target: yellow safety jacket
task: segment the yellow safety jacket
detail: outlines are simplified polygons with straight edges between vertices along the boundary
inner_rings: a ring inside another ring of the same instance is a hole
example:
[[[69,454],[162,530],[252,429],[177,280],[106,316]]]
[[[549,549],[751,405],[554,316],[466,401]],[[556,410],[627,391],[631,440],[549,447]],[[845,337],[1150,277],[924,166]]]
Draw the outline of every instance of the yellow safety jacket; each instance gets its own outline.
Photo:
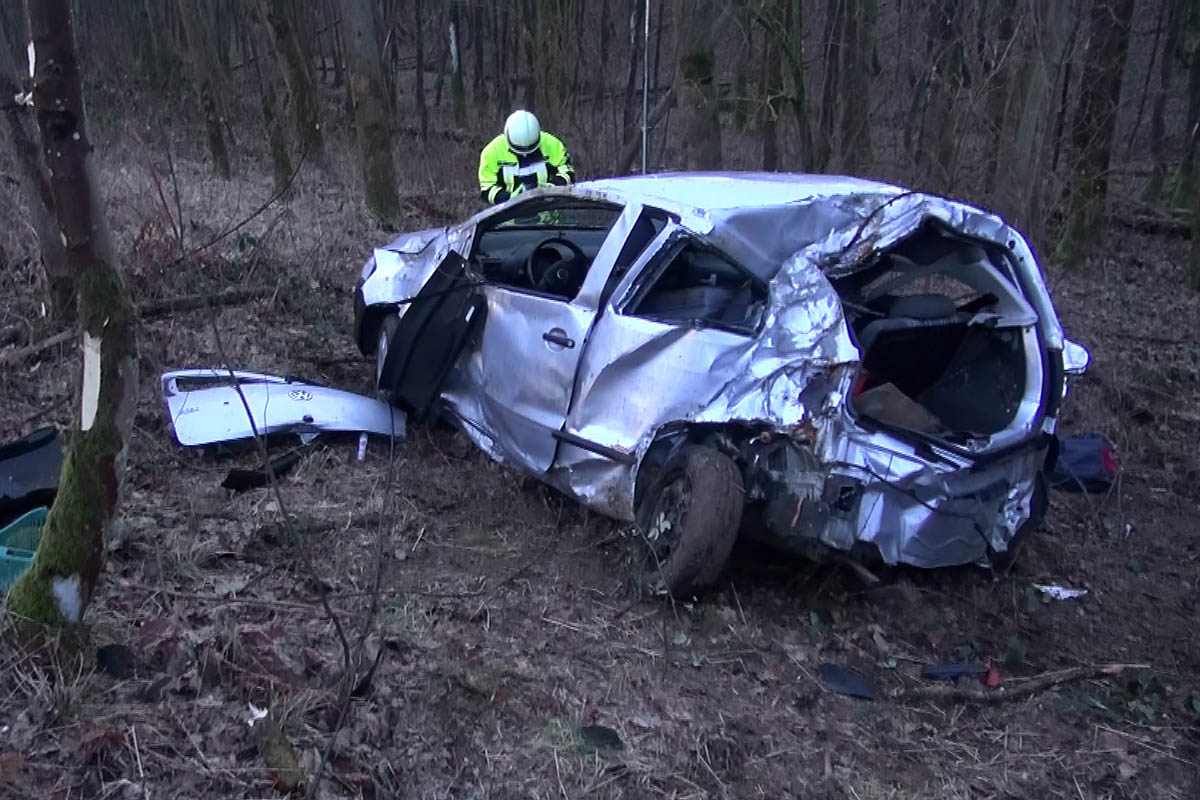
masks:
[[[564,186],[574,182],[574,169],[570,156],[563,142],[551,134],[544,131],[540,135],[539,148],[528,155],[518,154],[512,151],[504,134],[500,134],[485,146],[481,152],[479,170],[479,179],[482,199],[494,204],[502,203],[525,190],[549,184]]]

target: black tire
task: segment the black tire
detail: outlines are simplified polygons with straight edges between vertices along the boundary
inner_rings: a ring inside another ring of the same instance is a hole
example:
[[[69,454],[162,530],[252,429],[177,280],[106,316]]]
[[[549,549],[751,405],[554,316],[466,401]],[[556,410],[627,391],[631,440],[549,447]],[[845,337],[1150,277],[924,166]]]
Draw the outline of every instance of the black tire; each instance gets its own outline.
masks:
[[[390,344],[399,325],[399,317],[395,314],[388,314],[380,324],[377,335],[375,357],[376,355],[375,379],[377,392],[380,398],[391,402],[394,387],[388,379],[385,368]]]
[[[656,593],[666,590],[676,597],[691,595],[715,583],[726,565],[738,535],[744,504],[743,480],[738,467],[730,458],[714,449],[702,446],[687,446],[665,466],[649,488],[638,509],[639,538],[634,547],[633,564],[634,579],[641,590]]]

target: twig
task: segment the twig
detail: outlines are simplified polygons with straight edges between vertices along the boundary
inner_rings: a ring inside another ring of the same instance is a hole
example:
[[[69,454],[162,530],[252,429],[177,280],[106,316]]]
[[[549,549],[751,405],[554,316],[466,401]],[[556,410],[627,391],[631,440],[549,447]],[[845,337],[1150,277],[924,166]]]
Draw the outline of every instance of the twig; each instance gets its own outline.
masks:
[[[73,330],[67,330],[54,335],[37,343],[0,354],[0,366],[17,363],[70,340],[78,333]]]
[[[1132,670],[1149,669],[1149,664],[1106,664],[1072,668],[1046,673],[1026,679],[1011,686],[1003,686],[993,689],[959,687],[951,685],[937,685],[895,689],[888,693],[888,697],[897,700],[928,699],[962,702],[997,703],[1024,698],[1066,683],[1102,676],[1118,676]]]

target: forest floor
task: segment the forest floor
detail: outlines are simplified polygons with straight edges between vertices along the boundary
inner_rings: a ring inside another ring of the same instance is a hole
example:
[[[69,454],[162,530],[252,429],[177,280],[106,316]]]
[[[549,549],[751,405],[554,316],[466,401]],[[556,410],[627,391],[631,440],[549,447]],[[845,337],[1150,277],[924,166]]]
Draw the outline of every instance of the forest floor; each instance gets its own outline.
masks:
[[[113,544],[88,621],[89,646],[79,656],[0,649],[0,797],[239,798],[273,796],[283,778],[265,765],[248,720],[254,708],[269,709],[307,776],[314,772],[335,721],[342,648],[316,597],[322,587],[353,638],[367,606],[378,538],[383,535],[381,632],[367,642],[378,669],[351,706],[331,757],[321,796],[465,798],[827,797],[834,798],[1192,798],[1200,796],[1200,468],[1198,464],[1200,295],[1183,287],[1188,242],[1113,229],[1106,249],[1074,274],[1045,268],[1066,329],[1093,352],[1092,370],[1071,389],[1063,432],[1103,431],[1118,445],[1124,472],[1105,496],[1054,495],[1048,519],[1006,576],[978,568],[898,572],[870,590],[845,571],[741,550],[718,590],[698,601],[667,605],[634,597],[626,578],[627,541],[617,526],[490,461],[453,430],[413,424],[397,448],[391,480],[386,444],[374,443],[361,463],[353,440],[319,442],[281,484],[285,509],[268,490],[232,495],[218,486],[227,470],[254,458],[201,456],[175,445],[157,382],[163,370],[220,364],[217,337],[236,368],[300,375],[369,394],[372,370],[350,341],[353,281],[370,248],[389,240],[360,214],[345,146],[303,173],[287,198],[195,258],[176,259],[249,215],[271,195],[269,176],[249,170],[230,184],[209,177],[198,154],[173,153],[174,181],[164,153],[123,132],[99,143],[108,215],[137,301],[250,285],[277,290],[261,302],[146,320],[123,536]],[[0,371],[0,441],[52,422],[68,427],[79,363],[72,344]],[[1006,688],[1048,671],[1104,663],[1149,665],[1118,680],[1100,676],[1002,702],[974,703],[920,696],[921,664],[965,660],[995,663]],[[28,321],[33,342],[56,332],[39,319],[39,289],[26,230],[6,218],[0,326]],[[460,193],[434,168],[404,185],[409,228],[460,218],[475,206],[468,169]],[[866,701],[829,693],[818,676],[825,661],[857,669],[874,684],[880,699]],[[136,657],[133,674],[120,680],[96,668],[95,647],[126,644]],[[1081,600],[1046,601],[1031,586],[1052,582],[1089,590]],[[620,742],[597,738],[592,724],[615,730]]]

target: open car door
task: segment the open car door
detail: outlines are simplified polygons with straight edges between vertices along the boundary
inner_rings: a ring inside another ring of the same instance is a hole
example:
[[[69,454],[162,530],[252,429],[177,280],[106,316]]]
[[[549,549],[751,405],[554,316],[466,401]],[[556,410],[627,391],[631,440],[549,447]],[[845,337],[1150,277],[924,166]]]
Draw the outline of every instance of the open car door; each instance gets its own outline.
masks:
[[[452,251],[438,266],[422,288],[409,302],[410,306],[402,315],[389,317],[384,324],[390,327],[390,334],[381,340],[380,346],[385,348],[378,377],[379,388],[392,402],[416,418],[427,416],[439,396],[448,375],[467,344],[480,330],[486,317],[487,303],[482,293],[480,280],[469,272],[467,262],[457,253]]]

